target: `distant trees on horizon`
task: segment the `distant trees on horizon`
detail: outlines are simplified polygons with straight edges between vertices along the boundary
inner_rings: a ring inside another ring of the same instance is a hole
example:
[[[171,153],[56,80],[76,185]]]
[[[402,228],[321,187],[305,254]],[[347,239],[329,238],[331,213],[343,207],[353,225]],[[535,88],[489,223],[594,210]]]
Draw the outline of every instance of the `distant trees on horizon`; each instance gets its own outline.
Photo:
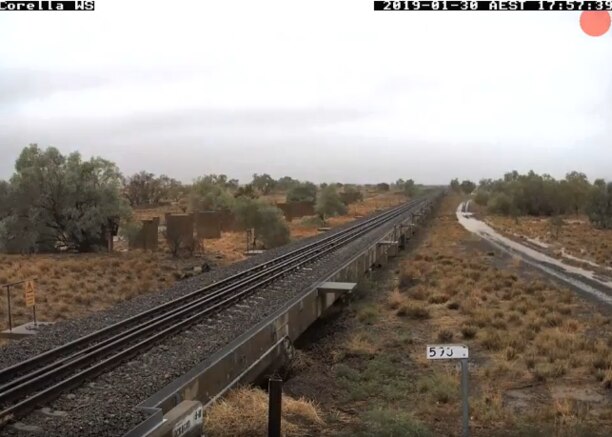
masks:
[[[542,216],[555,216],[567,214],[585,213],[595,226],[606,229],[612,229],[612,182],[607,182],[602,179],[598,179],[591,183],[585,174],[575,171],[567,173],[564,179],[558,180],[547,174],[540,175],[531,170],[526,174],[521,174],[516,171],[506,173],[501,179],[482,179],[477,186],[472,181],[463,181],[460,185],[457,179],[453,179],[450,184],[451,188],[456,191],[462,191],[467,194],[474,192],[474,200],[477,204],[487,208],[490,213],[513,216],[523,215]]]
[[[110,229],[114,231],[120,221],[128,233],[139,228],[132,221],[132,208],[154,207],[175,202],[183,211],[218,210],[233,211],[245,224],[252,223],[259,237],[268,248],[288,242],[288,229],[281,212],[276,206],[258,198],[280,192],[286,193],[287,202],[314,201],[317,213],[324,217],[346,213],[348,204],[363,200],[364,188],[385,192],[393,190],[409,196],[415,196],[420,188],[412,179],[399,179],[393,184],[385,182],[363,186],[353,184],[329,183],[316,184],[284,176],[276,180],[267,173],[254,173],[250,182],[244,185],[224,174],[208,174],[195,179],[192,184],[185,184],[168,176],[143,171],[124,177],[115,163],[99,157],[84,160],[77,151],[64,156],[54,146],[43,149],[36,144],[31,144],[23,149],[15,164],[15,172],[8,181],[0,180],[0,252],[22,253],[47,252],[62,249],[81,252],[93,251],[105,246]]]

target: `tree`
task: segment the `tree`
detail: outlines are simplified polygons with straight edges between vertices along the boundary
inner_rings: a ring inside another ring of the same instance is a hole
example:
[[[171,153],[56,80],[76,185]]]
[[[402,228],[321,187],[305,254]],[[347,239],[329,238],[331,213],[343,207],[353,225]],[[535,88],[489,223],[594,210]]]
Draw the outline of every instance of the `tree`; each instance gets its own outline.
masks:
[[[168,199],[173,200],[171,201],[178,202],[182,198],[188,194],[190,187],[182,184],[180,181],[170,178],[167,184],[167,195]]]
[[[605,219],[600,219],[606,215],[596,211],[601,211],[600,205],[606,202],[602,200],[605,195],[604,182],[600,180],[599,187],[590,184],[587,178],[583,173],[575,172],[569,172],[563,180],[557,180],[547,174],[540,175],[531,170],[526,174],[520,174],[516,170],[505,174],[501,179],[495,180],[487,179],[481,180],[475,198],[476,203],[482,204],[486,201],[489,211],[497,213],[516,216],[522,215],[545,216],[554,216],[571,213],[587,212],[595,223],[605,224]]]
[[[567,193],[568,208],[577,214],[585,209],[588,201],[591,187],[586,174],[573,171],[566,175],[564,182],[567,184],[563,191]]]
[[[282,211],[278,208],[258,200],[245,197],[239,197],[236,202],[234,213],[239,224],[246,229],[254,229],[256,238],[260,238],[266,248],[273,248],[288,243],[290,235],[289,229],[284,219]]]
[[[335,187],[331,186],[328,186],[320,192],[316,202],[315,208],[316,212],[320,215],[323,220],[327,217],[346,214],[347,210],[346,206],[342,201]]]
[[[175,198],[179,197],[181,183],[164,175],[157,177],[152,173],[145,172],[144,170],[128,178],[125,182],[124,192],[129,201],[131,206],[158,205],[164,199]]]
[[[376,189],[381,192],[385,192],[389,191],[390,187],[388,183],[386,183],[382,182],[384,183],[379,183],[376,185]]]
[[[291,187],[287,194],[287,202],[293,202],[306,201],[315,202],[317,194],[317,189],[316,185],[310,182],[301,182]]]
[[[475,183],[469,180],[464,180],[463,182],[462,180],[460,187],[462,191],[466,194],[469,194],[473,192],[476,187]]]
[[[512,209],[513,203],[511,198],[506,193],[500,192],[494,194],[490,196],[487,205],[487,209],[493,213],[505,215],[509,215]]]
[[[247,185],[239,187],[234,193],[234,197],[236,198],[241,197],[248,197],[252,199],[254,199],[258,198],[258,195],[254,188],[252,184],[247,184]]]
[[[345,185],[343,191],[340,196],[343,202],[347,205],[363,200],[363,194],[359,188],[353,185]]]
[[[591,222],[596,226],[605,229],[612,229],[612,182],[607,183],[602,179],[597,179],[591,188],[586,209],[587,214]]]
[[[121,195],[121,176],[115,164],[98,157],[83,161],[77,152],[64,157],[56,148],[50,147],[43,151],[34,143],[23,149],[15,165],[15,172],[10,181],[10,188],[3,184],[4,196],[9,196],[8,207],[3,213],[0,239],[5,250],[20,252],[45,251],[61,246],[71,250],[88,251],[104,245],[105,234],[112,222],[120,218],[129,216],[130,210]]]
[[[265,174],[259,175],[256,172],[253,176],[253,179],[251,183],[255,188],[265,195],[269,194],[275,186],[276,182],[269,174]]]
[[[11,209],[12,197],[11,186],[7,181],[0,180],[0,221],[10,215]]]
[[[404,182],[402,186],[401,185],[402,190],[406,196],[413,197],[417,194],[418,190],[413,180],[409,179]]]
[[[283,176],[285,177],[281,177],[276,183],[276,187],[280,190],[283,191],[287,191],[293,187],[295,185],[299,184],[299,181],[292,178],[288,176]]]
[[[481,206],[487,206],[489,199],[490,195],[489,192],[481,188],[478,188],[475,195],[474,199],[475,203]]]
[[[452,190],[455,192],[459,192],[461,189],[459,181],[457,178],[451,180],[450,185],[451,190]]]
[[[229,192],[227,186],[227,177],[224,175],[208,175],[195,180],[192,186],[189,201],[192,211],[230,210],[234,207],[234,198]]]

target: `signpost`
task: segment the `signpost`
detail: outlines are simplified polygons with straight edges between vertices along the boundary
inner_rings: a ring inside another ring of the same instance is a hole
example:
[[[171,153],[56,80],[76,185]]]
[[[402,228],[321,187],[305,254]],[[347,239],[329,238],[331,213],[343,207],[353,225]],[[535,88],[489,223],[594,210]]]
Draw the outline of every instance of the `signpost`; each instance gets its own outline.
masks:
[[[7,306],[8,312],[9,332],[12,332],[13,325],[12,324],[11,297],[10,288],[24,283],[24,298],[26,307],[32,307],[33,309],[34,324],[37,326],[35,306],[35,286],[34,279],[31,279],[8,284],[1,285],[6,288]]]
[[[462,401],[462,437],[469,437],[469,414],[468,391],[468,347],[464,345],[450,344],[439,344],[437,345],[427,345],[426,353],[427,359],[434,360],[459,359],[461,364],[462,377],[461,381]]]
[[[34,280],[29,280],[25,282],[24,300],[25,300],[26,307],[33,309],[33,315],[34,325],[37,326],[36,314],[35,305],[35,285]]]

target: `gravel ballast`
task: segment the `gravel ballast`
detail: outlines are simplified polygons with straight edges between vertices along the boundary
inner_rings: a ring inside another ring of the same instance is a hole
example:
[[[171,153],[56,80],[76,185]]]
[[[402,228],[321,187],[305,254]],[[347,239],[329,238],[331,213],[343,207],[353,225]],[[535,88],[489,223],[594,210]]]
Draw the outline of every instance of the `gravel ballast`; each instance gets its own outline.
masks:
[[[170,337],[138,357],[53,401],[44,412],[38,410],[23,418],[20,425],[9,425],[0,431],[0,435],[31,435],[37,431],[46,436],[121,436],[144,419],[144,414],[134,410],[135,406],[258,323],[285,305],[288,300],[310,288],[316,282],[324,279],[353,257],[382,236],[397,223],[405,219],[405,215],[391,221],[309,265],[309,269],[304,269],[259,290],[236,306],[229,308],[175,336]],[[166,291],[136,298],[105,311],[80,320],[59,323],[38,336],[0,349],[0,366],[7,366],[48,349],[190,292],[207,284],[305,245],[320,237],[315,236],[218,270],[179,282]],[[357,223],[351,222],[333,233]]]

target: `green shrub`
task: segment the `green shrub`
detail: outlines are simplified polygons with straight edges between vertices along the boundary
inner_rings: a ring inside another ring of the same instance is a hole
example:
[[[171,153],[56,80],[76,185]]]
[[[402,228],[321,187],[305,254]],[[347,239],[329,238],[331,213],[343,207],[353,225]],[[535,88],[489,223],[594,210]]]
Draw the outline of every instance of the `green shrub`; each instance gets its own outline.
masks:
[[[310,182],[301,182],[299,183],[294,183],[289,190],[286,198],[288,202],[297,202],[304,201],[315,202],[317,194],[317,189],[316,185]]]
[[[315,207],[316,212],[322,217],[328,217],[346,214],[347,210],[346,205],[342,201],[339,194],[334,186],[329,186],[321,190],[317,199]]]
[[[243,197],[239,197],[236,201],[234,212],[239,225],[246,229],[255,229],[255,236],[262,241],[266,248],[273,248],[288,243],[290,239],[290,232],[281,210],[260,200]]]

